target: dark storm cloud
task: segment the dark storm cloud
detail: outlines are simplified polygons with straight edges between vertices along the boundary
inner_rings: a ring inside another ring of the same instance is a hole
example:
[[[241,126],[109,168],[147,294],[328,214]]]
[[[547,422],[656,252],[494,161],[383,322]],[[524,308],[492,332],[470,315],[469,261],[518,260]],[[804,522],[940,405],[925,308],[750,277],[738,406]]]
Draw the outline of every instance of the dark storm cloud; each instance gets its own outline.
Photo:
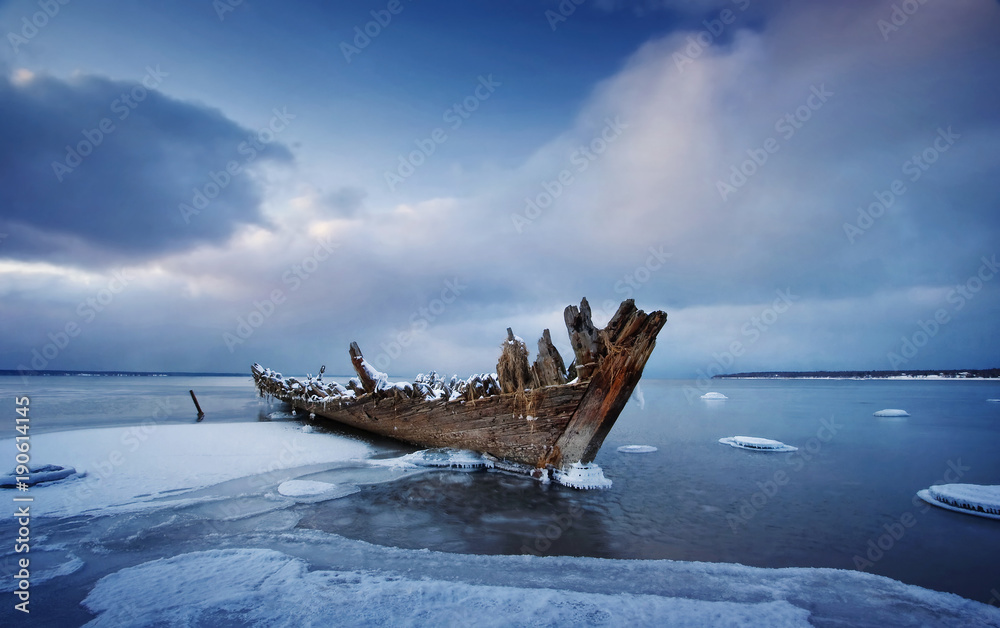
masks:
[[[153,88],[171,79],[168,73],[151,66],[140,82],[115,81],[92,75],[68,81],[25,73],[0,78],[0,208],[0,232],[9,233],[3,251],[5,257],[94,264],[123,259],[140,259],[202,243],[223,241],[242,223],[261,223],[261,191],[251,172],[263,160],[290,162],[293,156],[269,131],[282,128],[281,110],[275,110],[271,130],[252,130],[241,127],[214,108],[168,98]],[[197,213],[183,210],[181,204],[197,208]],[[203,203],[196,190],[206,195]]]

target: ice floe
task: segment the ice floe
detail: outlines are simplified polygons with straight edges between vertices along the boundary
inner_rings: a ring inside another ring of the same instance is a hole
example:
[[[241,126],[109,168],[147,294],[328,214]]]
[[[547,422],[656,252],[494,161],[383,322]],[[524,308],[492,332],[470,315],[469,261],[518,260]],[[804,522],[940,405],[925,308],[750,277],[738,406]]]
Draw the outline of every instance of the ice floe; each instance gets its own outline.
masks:
[[[113,507],[140,508],[156,499],[238,478],[321,463],[344,462],[368,457],[373,450],[366,444],[336,435],[301,432],[294,423],[258,423],[163,425],[151,423],[138,426],[92,429],[32,435],[32,462],[76,467],[81,472],[60,482],[41,484],[33,487],[32,514],[66,516]],[[0,440],[0,459],[14,460],[16,452],[14,439]],[[12,510],[0,512],[0,519],[11,516]]]
[[[725,395],[718,392],[707,392],[701,396],[701,399],[710,400],[724,400],[729,398]]]
[[[580,489],[603,489],[612,487],[612,481],[605,477],[601,468],[597,465],[592,463],[587,464],[575,463],[567,467],[552,472],[552,479],[558,483],[570,487]]]
[[[797,447],[791,446],[779,441],[770,439],[756,437],[742,436],[735,436],[731,437],[720,438],[719,442],[734,447],[758,451],[779,452],[788,452],[797,451]]]
[[[621,453],[652,453],[657,451],[656,446],[644,445],[625,445],[617,448],[617,451]]]
[[[66,467],[48,464],[49,465],[31,466],[27,475],[19,475],[15,472],[7,475],[0,476],[0,488],[13,488],[17,486],[19,481],[25,485],[29,486],[66,479],[71,476],[77,475],[76,469],[72,467]]]
[[[899,409],[884,409],[875,412],[873,416],[878,417],[907,417],[911,415],[907,411]]]
[[[930,504],[954,511],[995,519],[1000,519],[1000,485],[947,484],[932,486],[917,493],[919,497]]]

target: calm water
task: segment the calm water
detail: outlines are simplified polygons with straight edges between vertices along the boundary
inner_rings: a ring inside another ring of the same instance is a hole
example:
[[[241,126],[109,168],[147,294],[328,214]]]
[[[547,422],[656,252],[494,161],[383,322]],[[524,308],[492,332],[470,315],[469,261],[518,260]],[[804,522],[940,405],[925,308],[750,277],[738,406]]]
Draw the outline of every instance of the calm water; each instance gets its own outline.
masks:
[[[313,528],[379,544],[462,553],[564,555],[733,562],[756,566],[856,568],[985,602],[1000,588],[1000,522],[933,508],[913,500],[916,491],[939,482],[1000,484],[1000,404],[986,401],[1000,396],[999,382],[839,381],[718,381],[711,388],[729,396],[725,402],[688,401],[684,380],[643,380],[643,404],[632,399],[596,459],[615,486],[606,491],[578,491],[501,473],[441,471],[365,486],[360,493],[322,503],[292,505],[300,528]],[[13,395],[32,394],[32,429],[36,432],[159,421],[194,422],[195,412],[187,391],[194,388],[210,421],[262,421],[281,406],[264,406],[256,399],[250,378],[44,378],[0,378],[2,397],[13,408]],[[800,447],[797,453],[773,454],[739,450],[718,443],[718,438],[735,435],[770,437]],[[166,527],[150,544],[197,547],[195,532]],[[878,419],[871,414],[882,408],[904,408],[913,416],[903,419]],[[654,445],[659,451],[647,454],[620,454],[615,448],[628,444]],[[413,449],[369,437],[388,456]],[[64,522],[52,533],[72,535],[76,529]]]

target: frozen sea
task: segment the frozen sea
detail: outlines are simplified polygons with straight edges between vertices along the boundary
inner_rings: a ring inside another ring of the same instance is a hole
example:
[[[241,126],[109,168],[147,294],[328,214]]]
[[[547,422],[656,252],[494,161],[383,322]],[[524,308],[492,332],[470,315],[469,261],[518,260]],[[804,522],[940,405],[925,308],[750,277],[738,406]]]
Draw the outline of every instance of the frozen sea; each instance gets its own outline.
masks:
[[[470,623],[485,625],[1000,625],[1000,522],[935,508],[915,498],[916,491],[942,483],[1000,484],[1000,402],[999,381],[716,380],[707,388],[693,381],[644,379],[595,459],[613,485],[607,490],[581,491],[494,471],[421,470],[380,463],[415,451],[413,447],[291,415],[283,405],[259,400],[248,377],[56,377],[0,378],[5,420],[0,445],[0,472],[14,467],[15,396],[29,395],[33,462],[72,465],[87,475],[32,488],[30,619],[14,610],[17,525],[11,515],[16,490],[0,489],[8,503],[0,512],[0,625],[454,625]],[[747,451],[720,444],[718,439],[738,435],[775,439],[799,449],[788,453]],[[207,416],[198,424],[188,390],[194,389]],[[881,409],[906,409],[909,417],[874,417]],[[702,400],[706,391],[722,392],[726,400]],[[643,445],[641,454],[617,450],[625,445]]]

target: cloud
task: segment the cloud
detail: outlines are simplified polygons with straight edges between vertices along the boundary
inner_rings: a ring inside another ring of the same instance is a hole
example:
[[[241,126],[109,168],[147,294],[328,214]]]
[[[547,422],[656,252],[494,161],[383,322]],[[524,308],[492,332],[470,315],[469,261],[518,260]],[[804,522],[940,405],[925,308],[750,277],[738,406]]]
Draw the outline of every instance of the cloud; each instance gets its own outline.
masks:
[[[718,39],[685,30],[648,42],[580,104],[578,115],[516,168],[481,175],[476,196],[417,199],[389,207],[358,189],[292,179],[285,200],[250,175],[240,179],[249,204],[211,205],[186,224],[158,225],[143,248],[113,231],[126,214],[101,222],[110,235],[60,223],[64,214],[21,218],[38,231],[55,224],[44,245],[61,238],[59,251],[37,253],[52,262],[71,260],[75,247],[90,247],[87,253],[141,258],[135,282],[58,357],[59,366],[121,368],[120,346],[148,346],[133,368],[242,370],[254,359],[288,372],[310,369],[349,370],[345,345],[355,339],[370,358],[391,357],[386,370],[402,376],[431,368],[463,373],[492,368],[507,325],[532,344],[546,326],[564,354],[561,309],[587,295],[600,325],[607,320],[606,303],[633,296],[642,309],[665,309],[671,314],[648,374],[690,375],[721,360],[736,340],[747,346],[731,369],[890,368],[886,357],[944,307],[952,319],[906,368],[991,367],[998,285],[992,281],[958,311],[947,295],[972,276],[1000,239],[993,165],[1000,162],[1000,120],[984,90],[1000,58],[1000,45],[992,35],[1000,20],[995,4],[926,4],[886,40],[877,24],[892,10],[885,6],[799,3],[772,14],[763,22],[735,21]],[[203,122],[193,133],[188,122],[168,135],[185,138],[175,146],[161,133],[136,145],[163,155],[145,160],[170,175],[166,216],[222,166],[247,132],[202,106],[166,101]],[[23,276],[0,286],[0,309],[40,332],[24,339],[9,322],[9,360],[19,361],[78,315],[74,308],[103,285],[63,278],[41,291],[39,276]],[[51,157],[15,162],[26,181],[54,180],[49,161],[107,110],[109,102],[91,98],[94,111],[63,125]],[[278,288],[284,299],[231,353],[223,340]],[[898,178],[906,187],[852,242],[845,230]],[[949,127],[960,136],[913,180],[905,165],[926,152]],[[796,294],[795,306],[761,331],[752,320],[764,317],[780,289]],[[468,286],[446,309],[424,316],[450,280]],[[429,323],[396,354],[395,339],[414,330],[415,321]],[[323,240],[338,246],[318,263],[309,260]],[[136,118],[128,118],[108,140],[123,141]],[[38,78],[23,77],[4,91],[29,90]],[[55,83],[76,95],[88,83]],[[80,181],[120,181],[107,175]],[[267,218],[258,211],[266,191]],[[723,198],[719,181],[734,187]],[[16,233],[0,220],[0,232]],[[290,160],[279,148],[276,162]]]
[[[217,110],[168,97],[153,88],[171,78],[157,68],[150,68],[141,82],[116,81],[96,76],[80,76],[67,80],[21,71],[0,78],[0,136],[5,137],[0,147],[0,232],[11,234],[0,252],[7,257],[86,264],[106,264],[114,261],[144,259],[206,243],[226,241],[241,224],[261,224],[262,185],[255,175],[263,162],[290,163],[293,155],[276,140],[271,129],[255,131],[241,127]],[[183,213],[181,204],[196,207],[197,213]],[[208,202],[202,207],[196,191]]]
[[[322,199],[322,205],[330,211],[334,216],[345,217],[354,217],[363,206],[364,201],[368,194],[365,190],[357,187],[346,186],[337,189],[325,195]]]
[[[794,285],[809,296],[838,297],[871,295],[880,289],[939,284],[967,273],[967,266],[1000,240],[1000,223],[994,213],[1000,194],[984,165],[1000,161],[1000,118],[977,88],[1000,62],[1000,46],[988,34],[1000,21],[994,4],[963,3],[956,5],[925,6],[886,42],[876,24],[892,10],[880,7],[849,11],[836,5],[796,5],[774,14],[762,31],[746,31],[736,22],[729,45],[693,43],[685,31],[646,44],[617,75],[598,86],[573,128],[543,147],[521,170],[506,212],[525,214],[525,197],[554,202],[512,239],[522,251],[545,247],[551,268],[589,273],[620,272],[640,262],[648,246],[661,246],[673,253],[668,269],[655,279],[680,306],[755,302],[778,287]],[[851,240],[843,225],[859,222],[859,207],[866,210],[897,179],[906,187],[862,234]],[[618,118],[627,126],[619,138],[605,147],[600,136],[608,120]],[[915,168],[913,158],[925,153],[936,162]],[[582,146],[598,156],[574,164]],[[950,128],[960,136],[950,144],[938,138]],[[556,181],[562,169],[573,176],[569,185]]]

